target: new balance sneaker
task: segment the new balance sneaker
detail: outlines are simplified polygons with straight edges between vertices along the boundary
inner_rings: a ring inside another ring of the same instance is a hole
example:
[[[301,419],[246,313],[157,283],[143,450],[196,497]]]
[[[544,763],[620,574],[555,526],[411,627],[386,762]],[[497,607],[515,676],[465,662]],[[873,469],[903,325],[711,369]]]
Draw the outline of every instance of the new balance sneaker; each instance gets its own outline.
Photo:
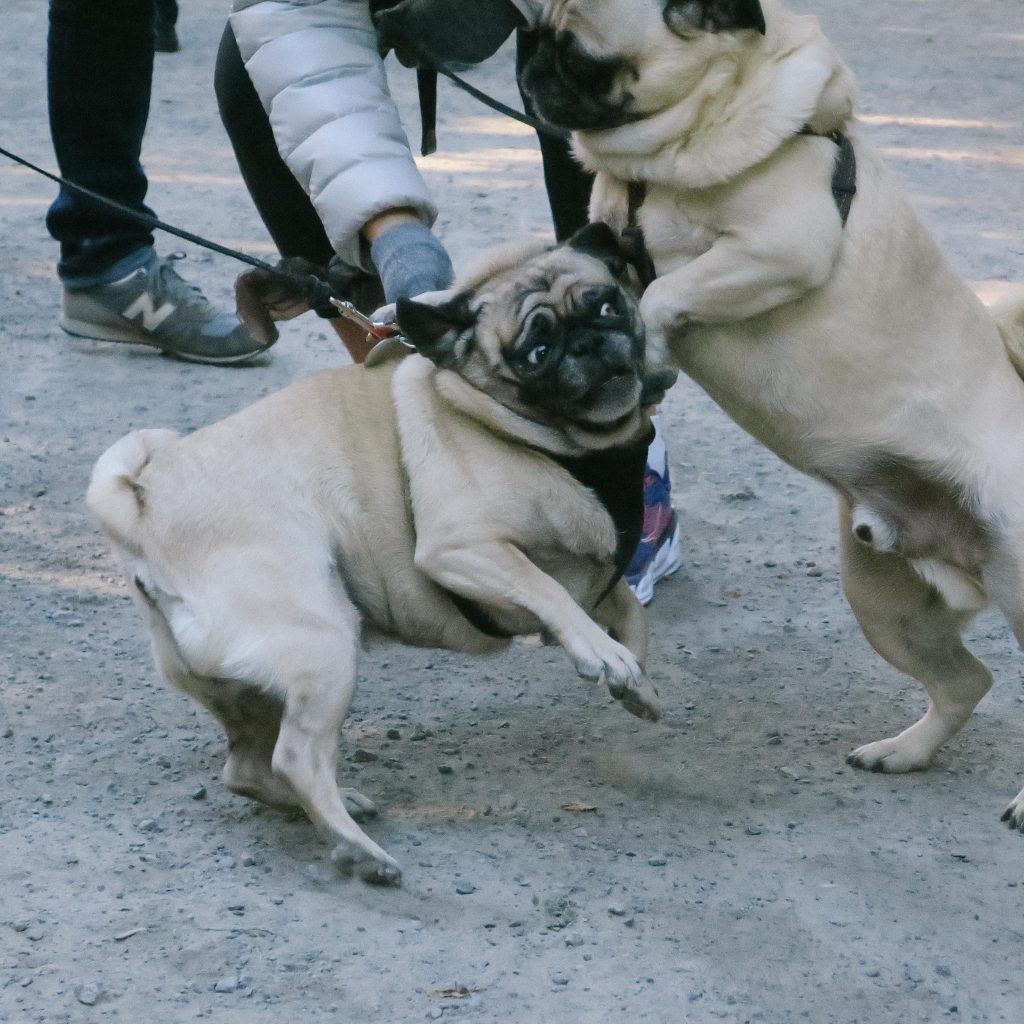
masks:
[[[644,606],[652,601],[654,586],[657,582],[678,570],[682,566],[680,536],[677,518],[671,504],[671,484],[664,445],[658,433],[649,449],[644,481],[644,513],[641,540],[625,573],[626,581]]]
[[[59,324],[68,334],[95,339],[148,345],[183,360],[211,364],[234,364],[250,359],[270,346],[254,339],[233,313],[219,311],[212,307],[199,288],[183,280],[171,264],[184,256],[178,252],[162,259],[151,248],[141,264],[114,281],[81,287],[65,283]]]

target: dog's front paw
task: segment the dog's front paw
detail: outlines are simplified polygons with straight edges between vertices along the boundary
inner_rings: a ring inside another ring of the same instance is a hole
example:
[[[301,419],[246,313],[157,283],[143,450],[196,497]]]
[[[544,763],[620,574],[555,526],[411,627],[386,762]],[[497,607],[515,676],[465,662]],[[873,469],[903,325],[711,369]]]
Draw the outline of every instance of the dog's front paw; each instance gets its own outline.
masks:
[[[589,680],[598,680],[603,676],[608,687],[637,687],[642,677],[642,670],[636,658],[629,649],[594,626],[594,635],[586,638],[578,638],[564,644],[579,674]]]
[[[1024,790],[1022,790],[1014,799],[1002,814],[1001,821],[1008,823],[1009,827],[1024,833]]]
[[[357,873],[368,884],[397,886],[401,884],[402,873],[399,864],[383,850],[373,853],[355,844],[342,841],[332,851],[331,858],[338,871],[347,877]]]

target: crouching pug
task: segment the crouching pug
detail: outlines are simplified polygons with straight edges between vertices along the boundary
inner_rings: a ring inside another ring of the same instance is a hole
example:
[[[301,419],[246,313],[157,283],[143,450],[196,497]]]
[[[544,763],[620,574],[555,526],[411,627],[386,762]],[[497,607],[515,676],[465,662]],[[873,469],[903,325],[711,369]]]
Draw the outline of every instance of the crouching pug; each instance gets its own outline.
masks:
[[[338,737],[353,698],[361,624],[411,644],[477,653],[498,651],[515,635],[544,631],[559,641],[582,677],[600,679],[631,713],[653,721],[660,716],[656,694],[643,674],[646,634],[642,610],[620,574],[639,538],[645,453],[651,427],[645,404],[674,378],[645,377],[644,336],[636,304],[616,277],[622,270],[613,233],[595,224],[558,249],[502,254],[452,292],[398,304],[398,325],[418,352],[317,374],[187,437],[167,430],[136,430],[112,446],[97,462],[87,497],[125,564],[131,590],[148,626],[159,671],[215,714],[230,741],[223,779],[231,790],[274,805],[301,806],[333,844],[336,864],[373,882],[398,883],[401,869],[353,820],[375,810],[367,798],[335,783]]]
[[[791,464],[830,485],[838,497],[844,591],[870,643],[894,666],[921,681],[931,698],[924,717],[905,731],[856,749],[848,760],[859,768],[896,773],[926,768],[938,748],[964,724],[991,684],[990,672],[962,646],[961,631],[980,608],[993,601],[1024,643],[1024,384],[1015,369],[1024,345],[1024,305],[1018,297],[994,316],[956,276],[874,152],[854,135],[854,80],[811,17],[796,15],[773,0],[546,0],[536,55],[524,69],[522,83],[546,121],[575,131],[576,154],[597,176],[591,212],[635,240],[644,238],[653,280],[641,300],[650,360],[657,350],[697,381],[738,423]],[[1024,832],[1024,790],[1002,816]]]

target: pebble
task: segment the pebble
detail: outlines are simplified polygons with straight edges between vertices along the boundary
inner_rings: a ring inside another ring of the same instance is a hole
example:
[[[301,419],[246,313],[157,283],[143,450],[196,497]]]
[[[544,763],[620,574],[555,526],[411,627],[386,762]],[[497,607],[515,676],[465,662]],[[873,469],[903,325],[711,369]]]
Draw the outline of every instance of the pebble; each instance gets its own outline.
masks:
[[[749,836],[756,836],[762,834],[762,830],[755,826],[748,826],[744,829],[744,833]]]
[[[476,886],[472,883],[468,881],[461,881],[455,884],[455,889],[456,893],[462,895],[467,895],[476,891]]]
[[[352,760],[357,763],[371,763],[379,760],[379,755],[363,748],[358,748],[353,752]]]
[[[607,910],[610,915],[619,917],[623,917],[627,914],[626,908],[620,904],[614,903],[608,906]]]
[[[452,766],[447,764],[443,764],[438,766],[438,772],[443,775],[448,775],[453,774],[454,770]]]
[[[190,795],[192,800],[199,801],[204,800],[207,796],[207,791],[205,785],[200,785],[194,789]]]
[[[147,832],[147,833],[159,831],[159,823],[154,819],[151,818],[140,821],[137,827],[140,832]]]
[[[562,973],[557,973],[551,976],[552,983],[557,986],[566,986],[569,984],[569,980],[568,976]]]
[[[219,867],[227,869],[233,869],[236,865],[236,859],[230,856],[221,856],[216,859],[215,863]]]
[[[437,1020],[442,1018],[443,1014],[443,1010],[437,1007],[433,1007],[428,1013],[428,1018],[433,1020]]]
[[[386,733],[386,737],[390,740],[397,740],[401,739],[401,733],[398,729],[394,728],[389,728]]]
[[[257,863],[256,857],[252,853],[247,853],[242,856],[241,862],[243,866],[250,867],[255,866]]]
[[[565,937],[565,945],[571,947],[581,947],[584,943],[584,937],[579,933],[575,932]]]
[[[666,866],[667,862],[666,858],[658,856],[653,856],[648,859],[648,864],[653,867],[659,867]]]
[[[815,578],[823,576],[823,571],[820,567],[812,566],[806,570],[806,576]]]
[[[93,1006],[100,1000],[103,994],[102,988],[95,983],[90,982],[78,986],[75,990],[75,996],[77,1001],[87,1006]]]
[[[232,993],[238,990],[241,984],[239,977],[237,976],[226,976],[218,980],[214,986],[214,991],[218,993]]]

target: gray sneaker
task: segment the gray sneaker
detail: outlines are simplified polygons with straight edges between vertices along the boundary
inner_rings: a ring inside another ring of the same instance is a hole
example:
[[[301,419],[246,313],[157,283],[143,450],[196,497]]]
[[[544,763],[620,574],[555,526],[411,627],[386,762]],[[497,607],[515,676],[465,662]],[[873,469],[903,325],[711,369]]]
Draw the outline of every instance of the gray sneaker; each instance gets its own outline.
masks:
[[[209,364],[232,364],[250,359],[270,346],[253,338],[234,314],[215,310],[198,287],[183,280],[170,264],[185,257],[178,252],[162,259],[154,251],[145,263],[119,280],[81,289],[64,287],[60,325],[68,333],[82,337],[147,345],[184,360]]]

